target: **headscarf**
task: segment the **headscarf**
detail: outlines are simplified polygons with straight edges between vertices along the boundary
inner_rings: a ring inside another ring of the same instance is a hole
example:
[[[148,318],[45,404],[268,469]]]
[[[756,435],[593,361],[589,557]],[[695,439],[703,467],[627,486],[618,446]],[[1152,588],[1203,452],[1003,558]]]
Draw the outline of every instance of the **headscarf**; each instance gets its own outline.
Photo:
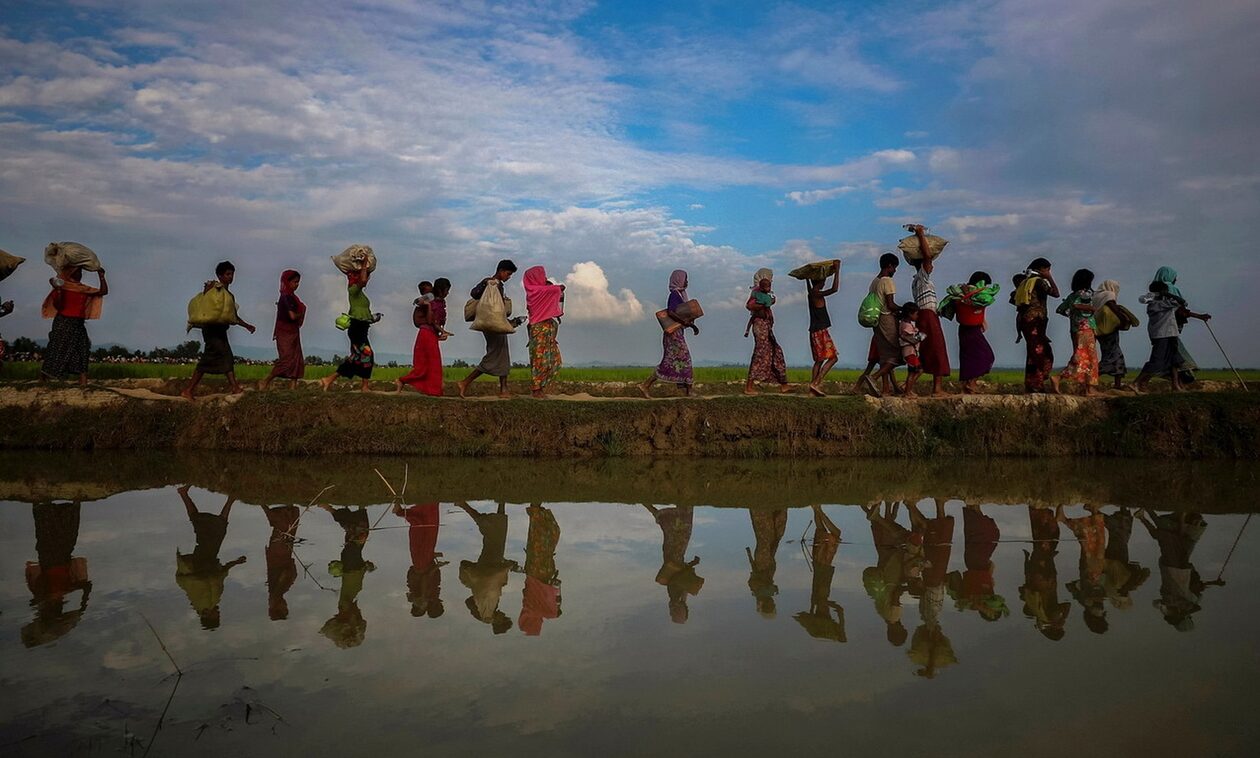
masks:
[[[762,280],[773,280],[773,271],[768,268],[760,268],[754,275],[752,289],[758,289]]]
[[[526,270],[523,277],[523,284],[526,295],[526,301],[529,319],[531,323],[539,323],[553,318],[557,318],[563,315],[563,309],[561,301],[563,291],[560,286],[548,283],[545,271],[542,266],[535,266]]]
[[[295,289],[289,285],[289,281],[295,277],[300,277],[300,272],[293,270],[285,270],[280,277],[280,282],[279,291],[281,296],[291,296],[296,302],[298,306],[297,310],[300,313],[305,310],[305,305],[297,295]]]
[[[1094,292],[1093,301],[1093,306],[1096,311],[1104,307],[1107,303],[1116,301],[1120,288],[1119,283],[1115,280],[1108,279],[1103,281],[1100,288]]]
[[[1175,285],[1178,276],[1176,271],[1172,268],[1167,266],[1162,266],[1157,271],[1151,284],[1160,283],[1165,284],[1168,293],[1184,301],[1184,297]]]
[[[684,270],[679,269],[673,271],[670,276],[669,283],[669,291],[672,293],[677,293],[684,303],[689,300],[686,290],[688,282],[688,273]]]

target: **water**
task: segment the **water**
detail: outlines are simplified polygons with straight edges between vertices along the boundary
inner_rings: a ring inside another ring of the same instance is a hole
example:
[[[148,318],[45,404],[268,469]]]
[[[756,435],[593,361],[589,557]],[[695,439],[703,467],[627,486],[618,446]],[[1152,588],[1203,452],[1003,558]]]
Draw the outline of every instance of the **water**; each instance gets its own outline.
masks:
[[[1260,525],[1245,529],[1256,473],[1236,464],[1112,462],[537,462],[4,454],[0,461],[0,755],[243,755],[494,754],[759,754],[785,750],[951,754],[1233,754],[1253,752],[1260,732],[1250,706],[1256,672]],[[910,534],[909,504],[894,514],[899,527],[875,532],[863,507],[882,498],[917,504],[926,521]],[[1087,515],[1083,500],[1097,506],[1102,519],[1054,527],[1048,505],[1065,504],[1069,519]],[[841,532],[839,544],[818,531],[815,505]],[[954,523],[948,540],[936,520],[938,500]],[[400,491],[406,464],[407,494],[397,503],[375,469]],[[1160,543],[1141,522],[1149,505]],[[1135,517],[1123,556],[1125,514]],[[299,514],[294,542],[282,535]]]

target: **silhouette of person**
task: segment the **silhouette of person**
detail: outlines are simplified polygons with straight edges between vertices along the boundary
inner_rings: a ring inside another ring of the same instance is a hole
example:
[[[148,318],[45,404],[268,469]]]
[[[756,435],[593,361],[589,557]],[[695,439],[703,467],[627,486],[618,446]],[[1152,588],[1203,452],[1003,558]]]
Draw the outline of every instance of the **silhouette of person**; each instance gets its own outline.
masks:
[[[522,608],[518,621],[519,628],[528,636],[538,636],[541,632],[544,620],[558,618],[561,613],[560,581],[555,563],[555,553],[560,537],[560,529],[552,512],[538,503],[532,503],[526,510],[529,519],[524,570],[525,574]]]
[[[863,569],[863,587],[874,602],[876,611],[885,622],[887,640],[895,647],[903,646],[909,635],[902,619],[901,595],[908,589],[908,580],[921,581],[924,562],[923,534],[914,532],[895,521],[900,511],[899,503],[883,503],[882,515],[878,505],[862,506],[870,525],[877,558],[877,565]]]
[[[950,572],[947,580],[948,590],[960,610],[975,610],[985,621],[995,621],[1009,614],[1004,598],[995,592],[994,564],[992,558],[1000,538],[1000,533],[995,520],[983,513],[979,505],[967,504],[963,511],[964,557],[965,572]]]
[[[835,569],[833,564],[841,539],[841,531],[824,512],[820,505],[811,505],[815,527],[811,549],[811,560],[813,572],[809,610],[794,615],[794,619],[802,626],[811,637],[843,643],[847,641],[843,607],[830,599],[831,587]]]
[[[441,569],[447,562],[438,559],[443,555],[436,551],[440,522],[439,504],[435,502],[420,503],[404,508],[400,505],[394,505],[393,512],[407,521],[411,564],[406,574],[407,597],[413,617],[439,618],[444,612],[444,606],[440,597]]]
[[[912,635],[907,656],[919,666],[914,674],[933,679],[939,670],[957,662],[952,644],[941,628],[940,616],[944,606],[948,568],[952,550],[952,541],[955,519],[945,513],[945,498],[936,498],[935,503],[935,518],[927,519],[914,504],[908,504],[912,532],[921,534],[925,563],[922,574],[921,592],[916,594],[913,582],[909,583],[911,595],[918,596],[921,622]]]
[[[1057,568],[1055,562],[1060,532],[1060,526],[1055,509],[1029,506],[1028,510],[1032,539],[1032,551],[1024,550],[1024,584],[1019,591],[1025,617],[1033,620],[1035,628],[1044,636],[1054,642],[1064,638],[1067,619],[1071,608],[1070,602],[1059,602],[1058,595]]]
[[[1108,598],[1114,607],[1121,609],[1131,608],[1133,604],[1131,593],[1141,586],[1149,578],[1151,571],[1138,563],[1130,560],[1129,543],[1133,526],[1134,516],[1128,507],[1120,507],[1118,511],[1104,516],[1107,535],[1103,581],[1104,589]]]
[[[1160,597],[1153,603],[1168,623],[1180,632],[1188,632],[1194,628],[1193,615],[1201,609],[1200,601],[1207,586],[1224,584],[1220,580],[1204,583],[1192,561],[1192,554],[1207,525],[1201,514],[1192,512],[1169,513],[1162,515],[1141,508],[1136,515],[1159,545],[1160,554],[1159,565],[1161,578]]]
[[[1076,536],[1080,553],[1078,580],[1068,583],[1066,587],[1072,595],[1082,606],[1085,624],[1090,631],[1101,635],[1109,629],[1105,604],[1106,592],[1103,586],[1103,577],[1105,564],[1106,532],[1105,521],[1097,506],[1086,504],[1086,515],[1078,518],[1066,518],[1062,505],[1056,509],[1056,518]]]
[[[44,502],[32,504],[37,560],[25,564],[25,579],[32,598],[30,603],[35,612],[34,619],[22,628],[20,634],[23,645],[28,648],[50,643],[69,633],[78,623],[86,610],[92,585],[89,579],[86,558],[73,556],[80,527],[80,501],[70,503]],[[81,591],[78,607],[68,613],[65,609],[67,595]]]
[[[757,612],[764,618],[774,618],[776,614],[776,604],[775,597],[778,593],[778,588],[774,581],[777,565],[776,554],[786,528],[787,516],[786,509],[763,510],[749,509],[750,517],[755,539],[755,548],[746,551],[750,564],[750,573],[747,585],[755,599]]]
[[[667,588],[669,616],[674,623],[683,624],[689,619],[687,595],[697,596],[706,581],[696,573],[695,567],[700,561],[699,556],[687,561],[685,556],[692,535],[694,514],[692,506],[676,506],[660,509],[645,503],[644,507],[652,514],[663,534],[662,551],[662,564],[656,576],[656,582]]]
[[[345,533],[340,559],[330,561],[328,568],[330,576],[340,579],[337,612],[320,628],[320,633],[332,641],[339,648],[355,647],[362,644],[366,635],[367,622],[357,604],[357,598],[362,590],[366,574],[375,570],[375,565],[363,558],[363,551],[370,534],[370,526],[367,509],[361,506],[333,508],[330,504],[321,504],[321,508],[329,512]]]
[[[285,595],[297,580],[298,572],[293,550],[301,511],[296,505],[285,505],[269,506],[261,505],[271,529],[265,552],[268,598],[268,615],[271,620],[283,620],[288,618],[289,610]]]
[[[223,565],[218,555],[226,535],[228,520],[235,498],[228,495],[220,512],[216,514],[199,511],[189,494],[191,484],[177,488],[195,535],[195,545],[192,553],[184,554],[177,551],[177,563],[176,582],[186,594],[204,629],[209,630],[218,628],[220,624],[220,603],[226,579],[231,569],[247,560],[243,555]]]
[[[476,523],[482,537],[482,550],[476,561],[461,560],[459,572],[460,582],[472,592],[464,603],[475,619],[490,625],[495,635],[503,634],[512,628],[512,621],[499,607],[503,589],[506,585],[510,571],[518,568],[517,562],[505,558],[508,519],[504,502],[499,502],[496,513],[482,514],[463,502],[456,502],[457,506],[466,512]]]

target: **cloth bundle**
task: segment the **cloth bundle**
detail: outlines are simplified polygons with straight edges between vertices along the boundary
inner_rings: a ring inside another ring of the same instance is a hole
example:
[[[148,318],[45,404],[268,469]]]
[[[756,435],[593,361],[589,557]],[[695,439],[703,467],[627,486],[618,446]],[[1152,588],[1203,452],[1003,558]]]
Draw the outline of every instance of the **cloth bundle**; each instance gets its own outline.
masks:
[[[24,258],[12,255],[0,249],[0,281],[2,281],[12,274],[25,260]]]
[[[801,280],[817,280],[824,279],[836,273],[839,267],[836,261],[823,261],[821,262],[815,262],[803,265],[789,272],[789,276]]]
[[[233,325],[239,320],[236,303],[233,294],[216,281],[210,290],[196,295],[188,302],[188,329],[212,325]]]
[[[500,286],[486,286],[479,300],[470,300],[465,307],[465,313],[466,319],[469,311],[468,305],[475,303],[471,328],[473,330],[491,334],[513,334],[516,330],[509,320],[511,313],[511,301],[503,296]]]
[[[370,274],[376,270],[377,262],[373,249],[369,246],[356,244],[350,246],[337,255],[330,257],[334,264],[343,274],[351,274],[365,271]]]
[[[917,235],[910,235],[898,241],[898,248],[902,251],[904,259],[909,263],[923,259],[923,254],[919,247]],[[928,257],[934,260],[939,256],[948,243],[945,239],[935,235],[925,235],[928,246]]]
[[[951,285],[946,289],[946,296],[939,302],[937,312],[943,318],[954,320],[958,303],[970,294],[970,303],[977,307],[990,307],[996,300],[996,296],[1000,289],[997,283],[987,284],[982,286],[978,285],[961,284]]]
[[[96,253],[86,246],[73,242],[53,242],[46,246],[44,253],[44,261],[58,273],[67,268],[76,267],[86,271],[95,272],[100,271],[102,267]]]

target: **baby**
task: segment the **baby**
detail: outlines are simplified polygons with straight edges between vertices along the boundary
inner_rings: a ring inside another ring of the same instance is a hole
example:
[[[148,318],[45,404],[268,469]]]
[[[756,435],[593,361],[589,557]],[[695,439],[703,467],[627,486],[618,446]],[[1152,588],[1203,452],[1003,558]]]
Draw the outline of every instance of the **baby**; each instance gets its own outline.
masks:
[[[420,296],[413,301],[413,305],[417,307],[430,304],[435,300],[434,287],[431,281],[426,280],[419,282],[418,287]],[[443,327],[438,329],[438,335],[440,340],[445,340],[455,335]]]
[[[752,326],[756,319],[761,318],[768,319],[772,324],[774,320],[771,308],[775,303],[776,299],[771,289],[771,279],[762,279],[757,288],[753,290],[750,300],[758,305],[762,306],[764,310],[753,311],[747,323],[744,335],[747,339]]]
[[[925,339],[925,335],[918,330],[916,319],[919,309],[915,303],[909,302],[903,305],[900,310],[900,318],[898,326],[899,342],[902,352],[902,357],[912,373],[918,371],[920,364],[920,343]]]

